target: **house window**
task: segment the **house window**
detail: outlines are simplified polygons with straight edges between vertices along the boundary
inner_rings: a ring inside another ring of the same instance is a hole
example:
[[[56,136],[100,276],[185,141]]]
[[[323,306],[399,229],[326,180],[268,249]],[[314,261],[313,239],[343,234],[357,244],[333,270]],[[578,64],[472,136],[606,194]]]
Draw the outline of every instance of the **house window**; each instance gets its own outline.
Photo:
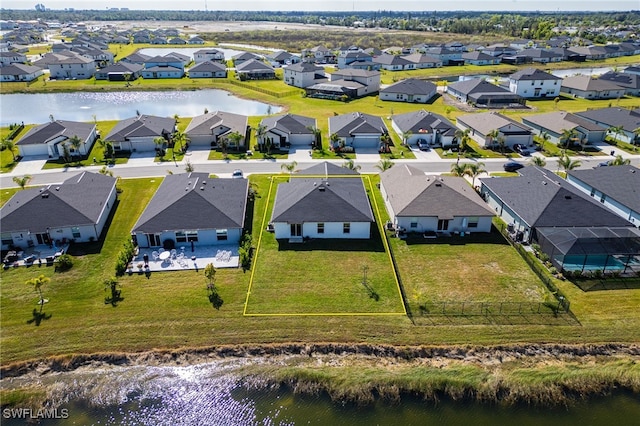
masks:
[[[198,235],[197,231],[185,231],[187,242],[197,242],[198,240]]]
[[[81,238],[81,234],[79,228],[77,227],[72,227],[72,234],[73,238]]]
[[[13,240],[11,236],[11,234],[2,234],[1,239],[1,244],[4,245],[9,245],[13,244]]]
[[[318,223],[317,226],[317,233],[320,234],[324,234],[325,228],[325,224],[323,223]]]
[[[410,228],[417,228],[418,226],[418,219],[414,217],[415,218],[411,218],[410,223]]]
[[[182,231],[177,231],[175,235],[176,237],[176,242],[180,243],[181,242],[187,242],[186,236],[184,232]]]
[[[216,232],[216,236],[218,241],[226,241],[228,238],[228,230],[226,229],[217,229]]]
[[[343,223],[343,234],[349,234],[350,232],[350,223]]]
[[[600,199],[600,202],[603,203],[604,203],[606,199],[606,195],[604,194],[603,193]]]
[[[591,197],[594,197],[595,193],[595,188],[592,188],[590,194]]]
[[[467,227],[470,228],[476,228],[478,227],[479,217],[469,217],[468,219],[468,223]]]

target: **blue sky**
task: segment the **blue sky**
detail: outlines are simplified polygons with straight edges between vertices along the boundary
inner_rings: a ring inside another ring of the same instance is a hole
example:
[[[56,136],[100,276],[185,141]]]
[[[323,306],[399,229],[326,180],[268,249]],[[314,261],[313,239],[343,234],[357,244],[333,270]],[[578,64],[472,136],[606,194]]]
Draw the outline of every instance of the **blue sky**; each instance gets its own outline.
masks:
[[[97,0],[2,0],[2,7],[8,9],[34,9],[36,3],[41,3],[51,9],[62,9],[71,7],[78,9],[106,9],[106,7],[127,7],[140,10],[158,9],[185,10],[205,10],[205,3],[208,10],[324,10],[341,11],[364,10],[443,11],[447,10],[502,11],[585,11],[604,10],[613,11],[640,10],[640,2],[636,0],[591,1],[587,0],[537,0],[455,0],[443,1],[407,0],[400,2],[389,0],[325,0],[318,2],[313,1],[269,0],[239,0],[231,1],[209,0],[144,0],[140,1],[120,0],[101,1]]]

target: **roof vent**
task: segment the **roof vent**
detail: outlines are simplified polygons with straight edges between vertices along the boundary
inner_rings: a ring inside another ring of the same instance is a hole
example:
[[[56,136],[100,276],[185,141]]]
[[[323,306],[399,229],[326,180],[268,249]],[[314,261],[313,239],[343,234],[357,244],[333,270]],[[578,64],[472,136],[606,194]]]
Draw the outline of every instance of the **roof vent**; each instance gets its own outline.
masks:
[[[565,195],[565,196],[564,198],[568,200],[572,199],[572,196],[570,195]]]
[[[56,187],[55,190],[55,191],[59,191],[60,187]]]
[[[203,180],[202,183],[204,185],[208,182],[205,180]]]
[[[547,182],[545,181],[542,182],[543,185],[547,185]]]
[[[201,185],[200,190],[204,190],[205,188],[206,187],[202,186]]]
[[[45,193],[47,192],[43,193],[42,193],[41,197],[43,198],[47,198],[49,197],[49,193]]]
[[[435,185],[436,187],[440,187],[443,185],[439,182],[436,182]]]
[[[319,186],[319,188],[318,188],[320,192],[324,192],[325,191],[325,187],[323,186]]]

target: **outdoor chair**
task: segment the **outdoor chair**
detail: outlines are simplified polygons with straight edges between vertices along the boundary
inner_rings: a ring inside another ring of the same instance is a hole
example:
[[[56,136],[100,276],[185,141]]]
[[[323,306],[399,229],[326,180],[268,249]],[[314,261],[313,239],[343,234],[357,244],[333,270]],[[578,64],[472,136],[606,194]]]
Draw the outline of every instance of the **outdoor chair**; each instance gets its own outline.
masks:
[[[157,261],[159,260],[159,255],[158,251],[153,251],[152,254],[152,260]]]

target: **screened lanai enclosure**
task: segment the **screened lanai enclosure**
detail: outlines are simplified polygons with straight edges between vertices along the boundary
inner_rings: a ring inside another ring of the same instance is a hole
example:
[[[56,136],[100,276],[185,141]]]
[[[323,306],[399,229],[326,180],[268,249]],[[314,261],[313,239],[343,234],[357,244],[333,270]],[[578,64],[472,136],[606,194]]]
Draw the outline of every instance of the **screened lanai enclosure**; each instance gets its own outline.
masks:
[[[542,251],[547,254],[555,267],[562,271],[579,271],[583,273],[588,272],[599,271],[603,273],[636,274],[640,272],[640,230],[632,227],[542,227],[536,229],[537,239]]]

